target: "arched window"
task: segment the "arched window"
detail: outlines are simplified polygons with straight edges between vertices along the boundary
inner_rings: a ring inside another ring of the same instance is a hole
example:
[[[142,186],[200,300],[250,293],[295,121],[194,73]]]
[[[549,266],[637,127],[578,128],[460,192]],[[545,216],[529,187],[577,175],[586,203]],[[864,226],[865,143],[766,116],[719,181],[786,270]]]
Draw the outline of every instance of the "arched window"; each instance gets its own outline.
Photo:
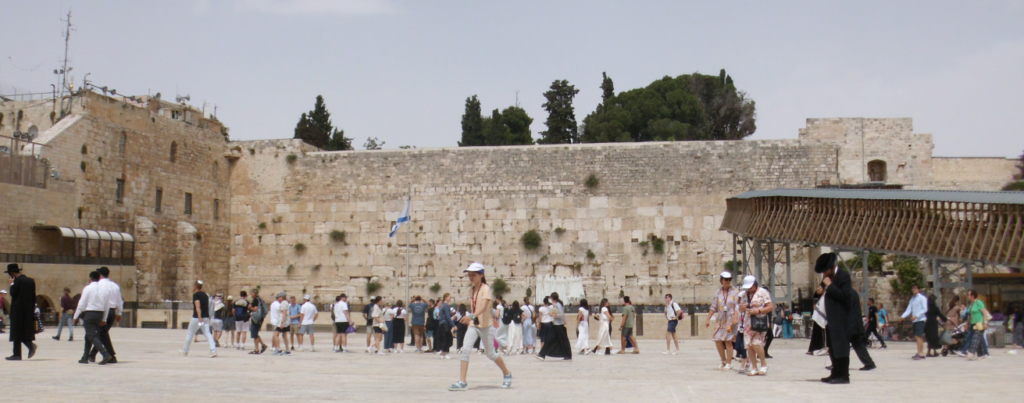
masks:
[[[887,178],[887,165],[885,161],[879,160],[874,160],[869,162],[868,162],[867,166],[869,178],[870,181],[875,182],[886,182]]]
[[[170,162],[174,163],[176,160],[177,148],[177,144],[176,142],[172,142],[170,152]]]
[[[126,134],[125,132],[121,132],[119,142],[119,154],[124,155],[126,151]]]
[[[215,183],[218,179],[219,164],[216,162],[214,162],[212,170],[212,179]]]

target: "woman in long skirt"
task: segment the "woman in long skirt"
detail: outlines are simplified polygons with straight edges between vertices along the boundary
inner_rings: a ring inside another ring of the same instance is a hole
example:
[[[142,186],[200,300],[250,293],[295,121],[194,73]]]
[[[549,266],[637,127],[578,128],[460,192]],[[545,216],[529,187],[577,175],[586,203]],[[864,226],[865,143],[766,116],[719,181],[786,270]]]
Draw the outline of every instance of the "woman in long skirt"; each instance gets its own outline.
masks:
[[[522,305],[523,315],[522,323],[523,331],[523,353],[530,353],[534,351],[535,347],[536,332],[533,319],[535,310],[532,305],[529,304],[528,299],[524,299],[524,305]]]
[[[601,301],[597,309],[598,313],[596,315],[599,321],[599,329],[597,342],[595,347],[592,352],[594,353],[603,348],[605,351],[605,355],[610,355],[611,353],[612,344],[610,336],[611,328],[611,321],[614,319],[608,307],[609,303],[606,297]]]
[[[405,319],[407,311],[404,307],[404,302],[400,300],[396,302],[394,310],[396,315],[392,321],[392,340],[393,347],[397,353],[404,353],[405,335],[406,328],[405,325]]]
[[[927,301],[926,322],[924,327],[927,343],[928,351],[926,355],[930,357],[935,357],[939,356],[939,351],[943,348],[940,342],[939,323],[940,317],[943,322],[947,320],[936,304],[936,295],[930,295]]]
[[[509,341],[508,354],[521,354],[523,349],[523,323],[522,325],[523,312],[518,301],[514,301],[506,313],[506,315],[510,321],[508,325],[509,335]]]
[[[577,340],[574,349],[580,353],[578,354],[585,355],[589,353],[589,305],[586,299],[582,299],[580,302],[580,306],[578,311],[577,320],[578,324],[577,329]]]

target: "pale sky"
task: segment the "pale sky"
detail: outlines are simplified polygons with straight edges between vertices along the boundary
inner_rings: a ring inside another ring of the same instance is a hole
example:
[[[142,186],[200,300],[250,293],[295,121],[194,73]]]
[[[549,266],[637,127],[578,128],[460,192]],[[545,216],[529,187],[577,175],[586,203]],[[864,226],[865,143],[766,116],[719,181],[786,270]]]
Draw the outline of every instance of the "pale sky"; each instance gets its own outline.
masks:
[[[360,148],[367,137],[379,137],[386,146],[455,147],[461,135],[460,121],[467,96],[479,95],[485,113],[519,103],[535,119],[531,129],[536,139],[544,128],[543,93],[554,79],[566,79],[580,90],[575,103],[579,122],[599,103],[601,72],[607,72],[619,91],[645,86],[658,78],[696,72],[715,75],[723,67],[757,103],[757,130],[752,139],[795,138],[808,117],[913,117],[916,132],[934,134],[936,156],[1020,156],[1024,147],[1024,1],[868,1],[848,2],[720,1],[716,2],[650,1],[379,1],[279,0],[109,1],[1,0],[0,95],[15,91],[48,92],[64,50],[61,18],[70,8],[73,22],[70,56],[76,85],[88,71],[90,81],[129,94],[191,95],[191,105],[214,107],[236,140],[290,138],[300,114],[311,109],[316,95],[323,94],[335,124]]]

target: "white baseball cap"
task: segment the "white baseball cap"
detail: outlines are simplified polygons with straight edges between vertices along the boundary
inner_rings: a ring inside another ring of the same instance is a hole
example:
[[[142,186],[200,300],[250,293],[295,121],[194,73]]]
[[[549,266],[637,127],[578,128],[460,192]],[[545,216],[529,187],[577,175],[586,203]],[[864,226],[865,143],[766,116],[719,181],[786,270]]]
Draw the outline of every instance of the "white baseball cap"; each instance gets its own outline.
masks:
[[[728,279],[732,279],[732,275],[731,272],[727,271],[723,271],[720,275],[721,278]]]
[[[305,295],[304,296],[304,300],[308,300],[312,299],[309,297],[311,296],[307,294]]]
[[[5,294],[8,292],[5,290],[0,290],[0,293]]]
[[[466,272],[477,272],[481,274],[484,274],[485,270],[484,266],[480,263],[474,262],[468,267],[463,271]]]
[[[746,275],[743,280],[743,284],[741,288],[744,290],[747,290],[751,288],[756,283],[756,279],[755,276],[751,275]]]

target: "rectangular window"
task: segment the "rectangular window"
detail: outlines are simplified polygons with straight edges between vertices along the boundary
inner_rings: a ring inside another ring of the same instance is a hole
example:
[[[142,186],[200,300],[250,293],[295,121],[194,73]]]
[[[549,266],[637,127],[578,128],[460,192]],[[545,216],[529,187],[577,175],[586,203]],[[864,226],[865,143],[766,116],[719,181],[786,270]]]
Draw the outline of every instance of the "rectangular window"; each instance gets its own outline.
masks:
[[[215,220],[219,219],[219,199],[215,199],[214,202],[214,218]]]
[[[116,202],[120,204],[123,203],[124,189],[125,181],[122,179],[116,179],[117,186],[116,193]]]
[[[192,212],[192,194],[190,193],[185,193],[185,209],[184,213],[187,214],[191,214]]]
[[[158,188],[156,189],[155,206],[155,211],[157,212],[161,212],[162,210],[162,196],[163,192],[162,189]]]

